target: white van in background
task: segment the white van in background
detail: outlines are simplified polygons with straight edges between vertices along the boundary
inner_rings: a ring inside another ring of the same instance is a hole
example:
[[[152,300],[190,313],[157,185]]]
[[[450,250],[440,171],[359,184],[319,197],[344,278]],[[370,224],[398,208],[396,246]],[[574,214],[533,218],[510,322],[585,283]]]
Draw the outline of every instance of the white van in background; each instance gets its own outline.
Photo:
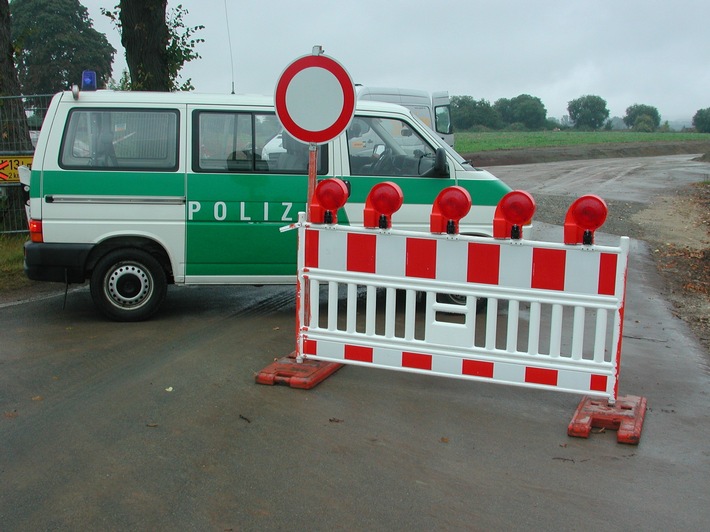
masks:
[[[408,108],[418,118],[434,131],[450,146],[454,147],[454,138],[451,119],[450,100],[448,91],[435,92],[430,95],[425,91],[411,89],[372,87],[357,85],[357,99],[386,102],[398,104]]]

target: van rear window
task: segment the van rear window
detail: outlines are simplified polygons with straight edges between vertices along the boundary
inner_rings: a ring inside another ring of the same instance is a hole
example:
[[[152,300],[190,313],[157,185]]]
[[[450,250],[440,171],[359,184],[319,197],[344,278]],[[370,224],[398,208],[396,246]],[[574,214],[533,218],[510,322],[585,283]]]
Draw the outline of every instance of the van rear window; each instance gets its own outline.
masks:
[[[86,108],[72,110],[69,115],[63,137],[59,163],[62,168],[75,169],[128,170],[150,170],[175,171],[178,167],[178,125],[179,119],[177,110]]]

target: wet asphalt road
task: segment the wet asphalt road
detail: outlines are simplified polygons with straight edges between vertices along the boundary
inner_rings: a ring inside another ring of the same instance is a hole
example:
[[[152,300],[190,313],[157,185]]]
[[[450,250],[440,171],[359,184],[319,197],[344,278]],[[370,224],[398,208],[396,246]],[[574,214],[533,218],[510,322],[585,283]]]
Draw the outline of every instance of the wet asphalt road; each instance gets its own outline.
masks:
[[[579,401],[579,396],[347,366],[311,391],[254,384],[254,373],[294,348],[294,289],[290,287],[170,288],[164,309],[153,321],[134,324],[109,323],[94,312],[87,289],[70,291],[63,311],[61,295],[0,308],[0,530],[466,530],[549,529],[584,530],[704,530],[710,518],[707,499],[710,489],[710,360],[680,320],[674,318],[658,291],[659,281],[644,242],[632,241],[620,387],[620,393],[646,396],[650,407],[639,446],[618,445],[613,431],[593,435],[589,440],[569,438],[565,429]],[[518,178],[534,193],[546,174],[539,164],[493,170],[515,187]],[[676,177],[645,180],[652,194],[663,180],[670,187],[683,176],[704,170],[679,159],[676,173],[671,160],[661,171]],[[558,239],[560,228],[539,224],[532,239]],[[575,196],[575,191],[559,182],[558,189]],[[656,157],[645,165],[660,167]],[[612,244],[618,238],[600,234]]]

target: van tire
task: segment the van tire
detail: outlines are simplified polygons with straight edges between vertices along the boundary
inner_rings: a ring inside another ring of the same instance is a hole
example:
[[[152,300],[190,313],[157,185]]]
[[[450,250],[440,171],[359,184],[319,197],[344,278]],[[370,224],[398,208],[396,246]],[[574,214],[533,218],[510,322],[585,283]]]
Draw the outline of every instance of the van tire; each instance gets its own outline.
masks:
[[[455,294],[445,294],[444,302],[457,305],[466,305],[466,296],[463,296]],[[476,314],[482,313],[487,309],[488,298],[478,298],[476,302]]]
[[[146,251],[130,248],[112,251],[99,260],[92,273],[90,281],[90,290],[93,301],[97,308],[111,320],[125,322],[146,320],[157,311],[165,298],[167,290],[167,275],[158,260]]]

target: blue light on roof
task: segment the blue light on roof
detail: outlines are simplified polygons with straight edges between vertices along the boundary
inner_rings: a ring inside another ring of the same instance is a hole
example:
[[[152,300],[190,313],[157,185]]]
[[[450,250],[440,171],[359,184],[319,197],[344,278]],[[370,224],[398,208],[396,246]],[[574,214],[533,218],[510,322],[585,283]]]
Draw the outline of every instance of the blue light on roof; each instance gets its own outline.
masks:
[[[81,89],[85,91],[93,91],[97,90],[97,85],[96,72],[89,70],[85,70],[82,74],[82,80]]]

